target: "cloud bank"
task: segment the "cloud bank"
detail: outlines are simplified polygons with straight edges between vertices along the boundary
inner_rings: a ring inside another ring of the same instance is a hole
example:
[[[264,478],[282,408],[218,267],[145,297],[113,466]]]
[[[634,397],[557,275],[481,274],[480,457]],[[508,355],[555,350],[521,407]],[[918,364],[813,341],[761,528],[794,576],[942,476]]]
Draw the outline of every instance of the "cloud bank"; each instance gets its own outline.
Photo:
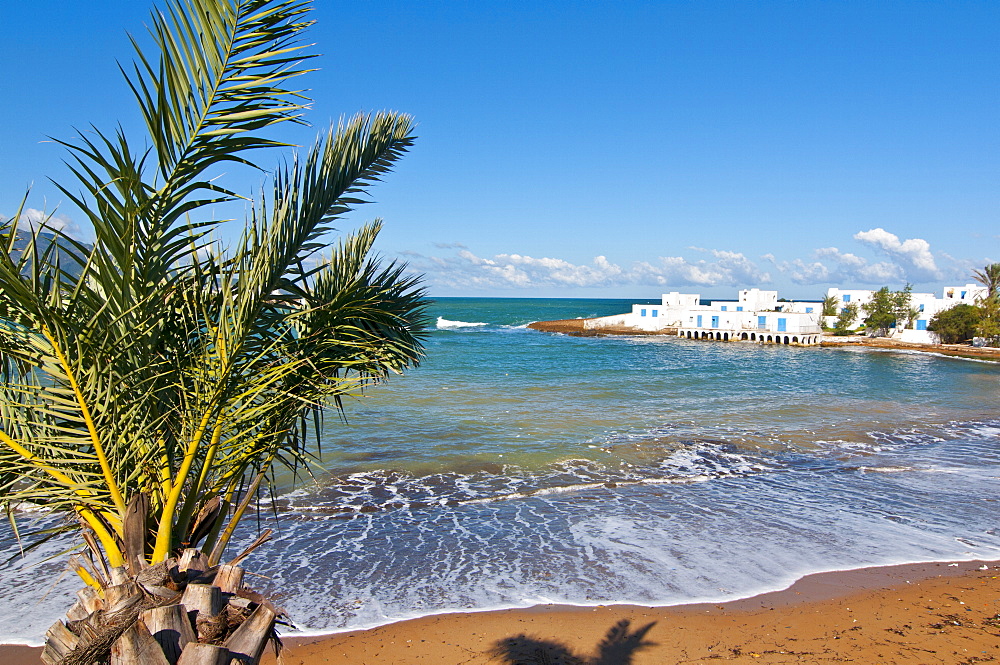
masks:
[[[854,233],[852,238],[857,244],[857,251],[843,251],[836,247],[823,247],[811,251],[808,256],[782,259],[770,254],[755,258],[738,251],[692,247],[686,249],[687,256],[661,256],[624,265],[613,262],[603,255],[596,256],[588,263],[575,263],[558,257],[534,257],[518,253],[505,253],[481,257],[463,243],[437,243],[435,254],[403,253],[414,271],[424,273],[432,287],[475,290],[515,290],[545,288],[606,288],[627,286],[674,287],[743,287],[766,286],[777,279],[799,285],[844,285],[871,286],[917,284],[950,280],[960,284],[968,281],[973,262],[958,260],[943,253],[935,256],[926,240],[918,238],[903,239],[881,227]]]
[[[735,284],[765,284],[771,281],[769,273],[760,270],[749,258],[738,252],[706,250],[711,258],[692,260],[677,256],[659,257],[655,260],[635,262],[630,266],[621,266],[610,261],[604,256],[595,256],[589,264],[576,264],[559,258],[535,257],[514,253],[480,257],[462,245],[452,244],[456,250],[451,256],[429,256],[407,251],[405,256],[414,270],[425,273],[436,286],[477,289],[508,289],[548,287],[610,287],[632,285],[661,286],[713,286]]]

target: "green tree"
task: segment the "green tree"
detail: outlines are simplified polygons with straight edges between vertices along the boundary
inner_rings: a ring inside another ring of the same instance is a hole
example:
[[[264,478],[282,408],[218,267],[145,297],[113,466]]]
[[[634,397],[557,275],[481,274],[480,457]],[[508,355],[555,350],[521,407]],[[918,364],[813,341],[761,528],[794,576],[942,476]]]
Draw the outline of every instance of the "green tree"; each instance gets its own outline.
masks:
[[[865,314],[864,322],[870,336],[885,336],[895,321],[893,294],[886,285],[873,293],[871,299],[861,307]]]
[[[973,278],[987,288],[987,294],[978,300],[981,316],[981,321],[977,331],[979,335],[986,338],[991,346],[996,346],[1000,341],[1000,263],[993,263],[986,266],[981,270],[973,270]]]
[[[942,342],[948,344],[956,344],[970,340],[977,332],[981,323],[981,310],[975,306],[962,303],[937,313],[933,316],[928,325],[928,329],[938,334]]]
[[[993,263],[986,266],[981,270],[973,270],[973,278],[978,282],[987,288],[986,299],[994,299],[1000,296],[1000,263]]]
[[[912,307],[912,284],[907,284],[903,289],[892,294],[892,299],[893,313],[897,330],[909,328],[913,321],[919,316],[919,311]]]
[[[153,11],[149,29],[159,51],[156,58],[139,51],[126,76],[147,126],[146,146],[137,151],[121,130],[60,143],[69,150],[74,182],[60,187],[95,227],[96,243],[87,248],[54,228],[34,228],[25,251],[12,254],[20,212],[0,228],[0,372],[0,496],[8,509],[29,501],[74,517],[65,526],[80,532],[86,545],[73,567],[110,604],[109,585],[175,567],[180,551],[197,547],[209,581],[237,525],[278,465],[299,469],[314,452],[306,438],[329,406],[417,362],[422,353],[424,303],[418,281],[405,275],[403,265],[383,264],[370,253],[382,223],[376,220],[343,239],[318,260],[336,221],[363,201],[362,190],[382,178],[414,141],[412,119],[392,112],[356,116],[323,134],[306,154],[276,169],[271,194],[256,197],[241,236],[226,250],[209,241],[219,225],[214,205],[248,197],[229,190],[217,177],[236,163],[255,167],[264,149],[285,146],[263,132],[274,124],[300,121],[308,101],[290,81],[304,72],[300,36],[308,24],[309,2],[297,0],[169,0],[164,12]],[[135,624],[105,607],[117,620],[98,627],[113,637]],[[57,237],[59,255],[42,246],[44,233]],[[140,592],[140,609],[153,601]]]
[[[875,337],[888,335],[890,329],[894,326],[901,328],[907,327],[918,314],[911,306],[911,298],[912,286],[908,284],[901,291],[892,291],[886,286],[873,293],[872,298],[860,307],[865,313],[864,322],[869,335]]]
[[[822,316],[834,316],[838,315],[838,308],[839,302],[835,295],[828,295],[823,298],[822,303]]]
[[[858,303],[853,302],[847,304],[842,308],[834,325],[835,335],[842,336],[850,334],[851,328],[857,319],[859,311]]]

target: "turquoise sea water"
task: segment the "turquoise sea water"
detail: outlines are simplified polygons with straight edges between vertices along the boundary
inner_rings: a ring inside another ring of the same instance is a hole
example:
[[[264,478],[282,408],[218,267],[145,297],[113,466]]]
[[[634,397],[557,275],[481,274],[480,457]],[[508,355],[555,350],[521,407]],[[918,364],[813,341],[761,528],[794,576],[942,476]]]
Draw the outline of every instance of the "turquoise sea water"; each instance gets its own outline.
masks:
[[[302,631],[320,632],[370,626],[420,614],[560,602],[586,604],[621,602],[660,604],[729,599],[782,587],[808,572],[924,560],[1000,558],[997,505],[1000,471],[1000,365],[920,354],[706,342],[654,337],[576,338],[527,330],[529,321],[607,315],[628,310],[629,300],[440,299],[434,303],[426,359],[419,368],[347,404],[347,424],[329,417],[323,436],[323,467],[315,482],[281,487],[276,503],[245,523],[244,540],[254,537],[258,525],[275,527],[280,537],[251,556],[249,567],[269,576],[252,580],[260,588],[283,594],[282,604]],[[36,642],[67,606],[76,584],[69,576],[46,592],[37,580],[64,567],[61,559],[39,564],[53,547],[0,567],[0,640]],[[17,552],[9,531],[0,531],[0,555]]]

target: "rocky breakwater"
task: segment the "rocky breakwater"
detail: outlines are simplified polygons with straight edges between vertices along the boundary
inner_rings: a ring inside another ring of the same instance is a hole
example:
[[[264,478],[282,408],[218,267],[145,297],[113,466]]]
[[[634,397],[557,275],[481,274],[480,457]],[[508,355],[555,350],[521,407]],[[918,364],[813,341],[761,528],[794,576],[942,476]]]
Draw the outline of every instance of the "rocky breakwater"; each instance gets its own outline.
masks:
[[[677,335],[677,330],[674,326],[653,331],[644,330],[629,326],[605,323],[598,319],[569,319],[567,320],[539,321],[528,324],[528,328],[545,332],[558,333],[574,336],[637,335]]]

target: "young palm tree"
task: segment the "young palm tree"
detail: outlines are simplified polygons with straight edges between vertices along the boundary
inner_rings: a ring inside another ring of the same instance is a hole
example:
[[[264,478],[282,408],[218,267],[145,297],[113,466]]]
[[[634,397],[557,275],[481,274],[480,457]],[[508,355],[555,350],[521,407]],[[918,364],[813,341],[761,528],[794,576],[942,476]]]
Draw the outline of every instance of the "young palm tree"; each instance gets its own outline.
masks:
[[[395,113],[358,116],[330,130],[303,156],[276,170],[272,194],[254,201],[244,232],[227,252],[209,241],[218,224],[208,207],[241,197],[214,180],[218,167],[232,162],[254,166],[261,149],[283,146],[261,132],[277,122],[298,122],[308,100],[288,83],[305,71],[299,36],[309,24],[307,0],[169,0],[164,11],[152,14],[151,33],[160,54],[150,59],[136,45],[137,59],[126,75],[145,120],[150,148],[136,151],[120,131],[67,141],[75,182],[60,188],[88,216],[97,237],[91,248],[51,228],[32,228],[26,251],[14,252],[19,214],[0,226],[0,370],[0,491],[8,508],[29,501],[70,516],[65,528],[79,530],[87,547],[72,565],[92,589],[78,620],[98,621],[86,609],[104,606],[105,618],[73,638],[54,626],[46,653],[51,662],[91,662],[104,657],[113,640],[136,629],[138,612],[172,601],[188,581],[212,582],[236,526],[277,464],[297,469],[308,459],[307,433],[319,425],[324,408],[415,363],[421,355],[424,308],[420,286],[396,264],[383,265],[369,256],[381,223],[373,222],[334,246],[329,260],[316,260],[335,221],[359,203],[363,188],[379,180],[414,141],[412,119]],[[132,653],[122,637],[116,654]],[[136,592],[117,602],[122,586]],[[55,243],[43,242],[42,233],[56,235]]]
[[[822,301],[822,316],[836,316],[838,313],[838,308],[839,302],[836,296],[832,295],[826,295]]]
[[[973,270],[973,278],[987,288],[987,294],[978,300],[977,306],[980,314],[980,322],[977,329],[978,334],[986,339],[989,346],[996,346],[1000,337],[1000,263],[987,264],[982,270]]]
[[[978,282],[987,288],[987,292],[986,299],[996,299],[1000,293],[1000,263],[993,263],[986,266],[981,270],[973,269],[973,278]]]

